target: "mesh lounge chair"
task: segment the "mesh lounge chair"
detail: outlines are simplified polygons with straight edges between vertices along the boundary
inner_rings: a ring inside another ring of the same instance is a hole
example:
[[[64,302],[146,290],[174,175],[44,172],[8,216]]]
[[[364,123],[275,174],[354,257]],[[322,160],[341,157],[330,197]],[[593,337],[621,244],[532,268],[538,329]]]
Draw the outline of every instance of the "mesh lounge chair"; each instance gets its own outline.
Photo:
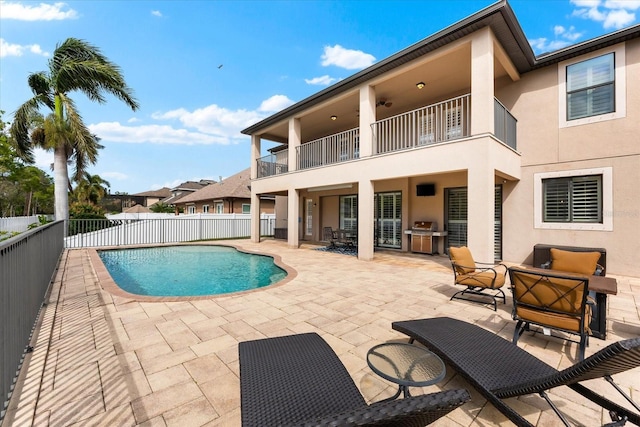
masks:
[[[459,285],[466,286],[466,289],[456,292],[450,299],[459,299],[484,304],[487,302],[487,298],[491,299],[494,311],[497,311],[497,305],[496,298],[501,299],[504,304],[506,301],[505,294],[501,289],[504,285],[507,271],[507,267],[502,264],[484,263],[475,262],[470,251],[467,247],[449,247],[449,255],[454,274],[455,285]]]
[[[513,319],[517,321],[512,341],[515,345],[523,332],[529,330],[531,324],[562,331],[580,336],[578,356],[579,360],[583,360],[590,332],[589,326],[593,312],[589,304],[594,302],[588,298],[588,289],[589,281],[588,277],[563,274],[550,270],[541,272],[515,268],[511,267],[509,271],[514,303],[512,314]]]
[[[548,397],[546,390],[565,385],[609,411],[615,425],[623,425],[626,420],[640,426],[640,415],[601,396],[580,383],[589,379],[603,378],[612,384],[629,402],[640,413],[640,407],[613,382],[611,376],[640,366],[640,338],[629,339],[612,344],[561,372],[503,338],[475,325],[454,319],[443,317],[438,318],[393,322],[393,329],[408,335],[411,341],[417,340],[439,356],[462,376],[499,410],[518,426],[532,426],[501,399],[536,393],[546,400],[565,425],[569,425],[567,420]]]
[[[424,426],[440,418],[470,399],[466,390],[452,390],[382,403],[367,404],[345,368],[331,348],[320,336],[314,333],[302,334],[243,342],[239,343],[241,406],[242,425],[259,427],[287,425],[308,426]]]

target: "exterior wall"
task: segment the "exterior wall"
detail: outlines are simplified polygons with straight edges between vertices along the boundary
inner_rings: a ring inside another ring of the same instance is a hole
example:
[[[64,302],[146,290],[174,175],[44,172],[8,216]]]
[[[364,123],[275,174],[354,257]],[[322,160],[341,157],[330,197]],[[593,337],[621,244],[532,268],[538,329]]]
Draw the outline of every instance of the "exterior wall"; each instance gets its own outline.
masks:
[[[638,221],[640,217],[640,200],[637,196],[640,179],[640,146],[637,142],[638,126],[640,119],[640,39],[626,42],[625,56],[626,66],[626,118],[598,122],[576,126],[560,128],[559,94],[558,85],[560,64],[528,73],[517,83],[501,88],[502,94],[512,106],[507,105],[518,119],[518,148],[522,155],[522,177],[519,183],[506,185],[504,189],[504,248],[505,260],[516,262],[532,263],[533,246],[538,243],[606,248],[608,254],[607,271],[613,274],[640,276],[640,265],[637,261],[637,247],[640,236]],[[613,188],[608,189],[603,185],[603,196],[609,191],[613,192],[613,205],[611,211],[604,210],[603,216],[612,216],[613,227],[611,231],[564,229],[549,229],[535,228],[534,173],[565,171],[612,167]],[[604,54],[611,48],[598,51]],[[581,57],[570,62],[581,61]]]
[[[224,214],[234,213],[235,214],[242,214],[242,204],[250,204],[250,199],[236,199],[232,201],[227,200],[221,201],[222,200],[208,201],[201,201],[193,203],[178,205],[184,209],[185,213],[188,212],[188,206],[195,206],[195,213],[203,213],[203,205],[209,205],[209,214],[215,214],[215,204],[222,202],[224,206]],[[275,200],[264,200],[260,199],[260,214],[271,214],[275,213]]]

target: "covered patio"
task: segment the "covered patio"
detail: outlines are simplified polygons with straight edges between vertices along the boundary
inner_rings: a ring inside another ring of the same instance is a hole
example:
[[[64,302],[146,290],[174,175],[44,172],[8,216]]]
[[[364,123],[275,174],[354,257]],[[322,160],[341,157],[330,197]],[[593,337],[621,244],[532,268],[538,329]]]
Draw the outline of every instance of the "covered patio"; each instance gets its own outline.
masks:
[[[240,240],[224,242],[248,250],[280,256],[283,262],[298,272],[291,281],[262,290],[226,296],[153,302],[116,296],[106,290],[109,280],[102,270],[93,268],[89,249],[65,250],[48,301],[41,314],[42,320],[34,334],[34,351],[28,355],[2,425],[66,426],[70,425],[169,426],[240,426],[240,401],[238,349],[239,341],[316,331],[331,345],[369,403],[393,395],[398,387],[373,374],[364,360],[368,349],[387,340],[407,340],[405,336],[391,329],[392,321],[446,316],[472,322],[510,340],[514,330],[509,292],[506,304],[499,304],[496,312],[480,305],[448,300],[457,291],[447,257],[376,251],[373,262],[362,262],[351,256],[313,250],[312,244],[291,250],[284,241],[267,240],[260,243]],[[589,355],[611,343],[640,335],[640,278],[616,276],[619,295],[609,298],[607,341],[592,338],[585,354]],[[509,421],[449,367],[445,379],[436,385],[412,390],[413,394],[466,387],[473,399],[434,425],[510,425]],[[524,333],[518,345],[559,370],[576,363],[576,343]],[[549,395],[564,414],[575,424],[593,425],[595,420],[608,423],[608,414],[566,387],[552,390]],[[539,426],[556,425],[560,422],[541,397],[532,395],[508,401],[528,421]],[[636,400],[640,392],[640,369],[614,379]],[[608,384],[593,381],[592,388],[625,405]]]

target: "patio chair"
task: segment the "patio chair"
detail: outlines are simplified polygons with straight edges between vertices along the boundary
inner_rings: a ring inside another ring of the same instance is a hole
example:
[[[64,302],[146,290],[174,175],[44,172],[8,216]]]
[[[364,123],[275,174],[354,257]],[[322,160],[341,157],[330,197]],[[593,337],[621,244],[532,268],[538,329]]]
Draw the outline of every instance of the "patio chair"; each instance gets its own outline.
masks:
[[[337,233],[331,228],[333,227],[324,227],[323,230],[323,241],[325,241],[329,242],[329,247],[334,247],[337,239]]]
[[[316,332],[241,342],[239,348],[241,405],[242,426],[274,426],[287,425],[310,426],[424,426],[440,418],[470,399],[467,390],[451,390],[368,405],[345,368],[329,345]]]
[[[513,343],[517,344],[519,338],[525,331],[529,331],[531,324],[542,326],[550,336],[550,329],[557,330],[580,336],[578,355],[579,361],[584,359],[585,349],[588,343],[592,313],[591,303],[596,303],[588,298],[588,289],[589,281],[588,277],[563,274],[556,271],[549,270],[541,272],[511,267],[509,273],[513,295],[513,303],[512,318],[517,321],[513,336]]]
[[[480,263],[475,261],[470,251],[467,247],[449,247],[449,255],[454,275],[454,284],[467,287],[465,289],[457,292],[450,299],[459,299],[477,303],[486,304],[489,297],[495,312],[497,309],[497,303],[496,299],[501,299],[504,304],[507,301],[505,295],[501,288],[504,286],[507,271],[507,267],[503,264],[487,263]]]
[[[608,411],[615,425],[623,425],[626,420],[640,426],[640,407],[613,382],[612,376],[640,366],[640,337],[614,343],[566,369],[559,371],[504,338],[473,324],[446,317],[438,318],[393,322],[392,328],[410,337],[410,342],[416,340],[438,355],[463,377],[512,422],[519,426],[532,426],[529,422],[508,405],[503,399],[536,393],[545,399],[565,425],[570,425],[565,415],[561,413],[546,393],[550,389],[561,386],[567,386]],[[580,382],[604,377],[638,412],[634,412],[600,395]]]

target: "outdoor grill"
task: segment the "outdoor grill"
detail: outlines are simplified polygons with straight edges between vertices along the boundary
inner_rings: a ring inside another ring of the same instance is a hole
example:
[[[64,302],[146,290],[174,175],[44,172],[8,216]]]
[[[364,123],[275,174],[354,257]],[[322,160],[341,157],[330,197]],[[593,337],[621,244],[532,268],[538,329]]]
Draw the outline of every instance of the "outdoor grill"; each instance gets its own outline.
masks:
[[[433,221],[416,221],[410,230],[405,231],[405,234],[409,234],[411,239],[411,252],[431,254],[437,253],[437,237],[446,235],[446,232],[437,232],[437,222]]]

